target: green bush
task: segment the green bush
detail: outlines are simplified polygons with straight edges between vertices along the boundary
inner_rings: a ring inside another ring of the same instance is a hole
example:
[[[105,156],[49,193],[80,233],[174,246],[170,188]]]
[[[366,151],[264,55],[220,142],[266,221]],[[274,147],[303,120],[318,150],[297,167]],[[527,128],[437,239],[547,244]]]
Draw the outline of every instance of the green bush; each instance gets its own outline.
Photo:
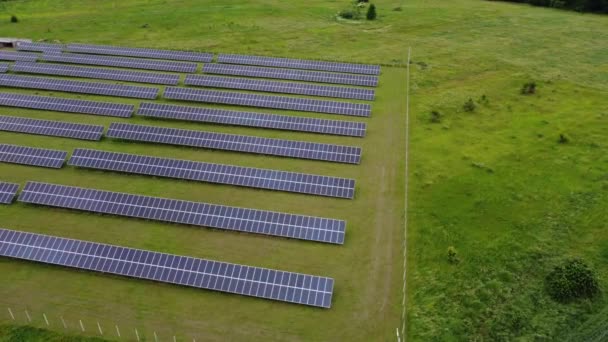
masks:
[[[433,123],[440,123],[443,115],[438,111],[432,110],[430,116],[430,121]]]
[[[377,16],[376,10],[376,6],[373,4],[371,4],[368,9],[366,16],[367,20],[375,20]]]
[[[18,19],[15,15],[12,15],[10,21],[12,23],[18,23],[19,20]]]
[[[471,112],[475,111],[476,107],[475,103],[474,102],[470,97],[463,105],[463,110],[466,112]]]
[[[524,84],[521,89],[521,94],[528,95],[535,94],[536,88],[536,83],[534,82],[528,82]]]
[[[451,264],[455,264],[459,263],[460,259],[458,258],[457,251],[454,246],[449,246],[447,250],[447,258],[449,263]]]
[[[568,135],[564,133],[561,133],[559,136],[558,142],[561,144],[566,144],[570,142],[570,139]]]
[[[599,283],[595,272],[583,261],[579,259],[568,259],[561,265],[556,266],[546,277],[546,289],[549,295],[555,300],[559,302],[566,303],[579,299],[588,298],[592,298],[600,292]]]

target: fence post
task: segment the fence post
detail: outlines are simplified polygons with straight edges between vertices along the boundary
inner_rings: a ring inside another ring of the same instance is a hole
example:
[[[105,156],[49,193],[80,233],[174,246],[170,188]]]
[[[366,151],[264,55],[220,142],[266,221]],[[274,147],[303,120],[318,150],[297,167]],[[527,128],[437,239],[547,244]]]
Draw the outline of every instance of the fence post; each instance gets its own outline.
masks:
[[[80,325],[82,332],[85,332],[85,328],[83,324],[82,320],[79,320]]]
[[[15,320],[15,317],[11,309],[9,308],[11,307],[7,307],[9,313],[12,319]]]
[[[25,310],[25,312],[27,319],[30,323],[32,322],[31,318],[27,310]]]
[[[49,322],[45,313],[43,313],[43,317],[45,321],[47,326],[50,326]]]
[[[61,322],[62,320],[62,324],[65,330],[66,328],[67,330],[67,325],[63,317],[64,316],[60,316]]]
[[[121,337],[120,331],[118,326],[116,324],[115,326],[118,337]]]

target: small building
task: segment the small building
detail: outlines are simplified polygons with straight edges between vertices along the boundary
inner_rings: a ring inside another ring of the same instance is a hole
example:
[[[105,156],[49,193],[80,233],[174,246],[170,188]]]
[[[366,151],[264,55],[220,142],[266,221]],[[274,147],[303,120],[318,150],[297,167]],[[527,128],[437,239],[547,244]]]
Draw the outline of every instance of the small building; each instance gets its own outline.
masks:
[[[0,48],[14,48],[18,42],[26,42],[30,43],[33,41],[29,39],[9,38],[0,38]]]

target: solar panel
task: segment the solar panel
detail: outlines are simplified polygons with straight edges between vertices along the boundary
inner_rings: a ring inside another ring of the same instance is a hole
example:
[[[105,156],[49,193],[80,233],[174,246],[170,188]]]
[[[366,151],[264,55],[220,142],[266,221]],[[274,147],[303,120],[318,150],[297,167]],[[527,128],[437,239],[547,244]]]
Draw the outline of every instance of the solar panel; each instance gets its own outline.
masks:
[[[335,279],[324,277],[242,265],[168,254],[85,241],[17,231],[0,228],[0,255],[6,257],[118,275],[134,278],[242,295],[330,309]]]
[[[203,72],[212,74],[216,74],[240,76],[281,79],[304,81],[322,83],[342,84],[360,86],[369,86],[376,87],[378,84],[378,77],[370,75],[361,75],[345,74],[324,72],[301,70],[272,68],[264,67],[210,63],[203,66]]]
[[[349,179],[265,169],[263,169],[181,160],[86,149],[76,149],[72,155],[68,164],[73,166],[155,176],[241,186],[316,195],[341,198],[353,199],[355,180]]]
[[[146,99],[155,99],[158,95],[159,89],[155,88],[125,85],[94,82],[87,82],[50,78],[37,77],[13,75],[0,75],[0,86],[34,89],[50,90],[55,91],[89,94],[123,97]]]
[[[218,58],[219,63],[239,64],[286,68],[316,70],[338,72],[358,74],[380,75],[380,66],[376,65],[360,64],[344,63],[320,61],[282,58],[258,56],[254,56],[230,54],[220,54]]]
[[[67,65],[43,63],[17,62],[12,69],[13,72],[18,72],[38,74],[55,75],[87,78],[112,80],[145,83],[172,85],[177,85],[179,81],[179,75],[175,74],[153,73],[147,72],[89,67],[84,67]]]
[[[0,144],[0,162],[20,164],[53,168],[61,168],[67,156],[67,152],[63,151],[45,149],[5,144]]]
[[[3,204],[11,204],[19,188],[18,184],[9,183],[0,181],[0,203]]]
[[[183,51],[161,50],[142,48],[134,48],[111,46],[77,44],[69,44],[66,50],[70,52],[104,55],[127,56],[160,59],[197,62],[202,62],[206,63],[212,61],[214,55],[211,53],[206,53]]]
[[[64,44],[41,43],[35,42],[17,42],[16,50],[25,51],[48,52],[55,53],[59,53],[65,48]]]
[[[361,153],[361,148],[357,147],[334,145],[300,141],[295,141],[229,134],[158,127],[119,123],[112,123],[106,135],[109,137],[128,140],[197,147],[270,155],[356,164],[360,163]]]
[[[251,112],[244,112],[198,107],[180,106],[156,103],[147,103],[145,102],[140,105],[138,112],[139,115],[150,117],[223,124],[286,130],[359,137],[364,137],[366,130],[366,124],[359,122],[343,121],[301,117],[259,113]]]
[[[134,106],[123,104],[98,102],[72,99],[50,97],[27,95],[8,93],[0,93],[0,106],[5,106],[36,109],[76,113],[90,114],[106,116],[125,117],[130,117],[134,110]]]
[[[143,69],[163,71],[178,72],[192,73],[196,72],[197,67],[197,63],[191,63],[167,61],[162,61],[145,59],[118,57],[69,54],[44,54],[41,59],[41,60],[49,62],[56,62],[76,64],[95,65],[139,69]]]
[[[103,126],[54,121],[33,119],[20,117],[4,116],[0,116],[0,130],[5,131],[25,133],[41,135],[54,136],[97,141],[101,139],[104,128]]]
[[[16,52],[0,51],[0,60],[17,61],[24,61],[35,62],[41,56],[38,54],[34,53],[20,52]]]
[[[371,113],[371,106],[367,104],[340,102],[278,96],[274,96],[232,92],[174,87],[166,87],[164,93],[164,98],[189,101],[212,103],[270,108],[325,113],[344,115],[369,117]]]
[[[375,92],[371,89],[341,87],[289,82],[247,79],[245,78],[221,77],[204,75],[187,75],[185,82],[186,85],[246,90],[280,93],[339,98],[365,100],[374,100]]]
[[[27,182],[17,201],[22,202],[108,214],[176,223],[227,230],[337,244],[343,244],[344,240],[346,221],[339,220],[241,208],[204,203],[145,196],[92,189],[34,182]]]
[[[4,63],[0,63],[0,73],[6,73],[8,71],[9,67],[9,65]]]

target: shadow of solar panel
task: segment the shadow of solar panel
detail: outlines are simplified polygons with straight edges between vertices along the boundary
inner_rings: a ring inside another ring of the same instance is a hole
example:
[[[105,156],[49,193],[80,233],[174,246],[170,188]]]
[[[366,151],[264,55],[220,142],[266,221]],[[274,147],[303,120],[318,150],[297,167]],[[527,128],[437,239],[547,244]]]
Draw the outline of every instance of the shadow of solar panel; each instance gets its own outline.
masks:
[[[120,139],[196,147],[279,156],[297,158],[319,160],[355,164],[359,164],[361,156],[361,147],[356,147],[325,144],[248,136],[199,131],[176,129],[171,128],[118,123],[111,123],[106,136]]]
[[[8,71],[9,67],[9,65],[4,63],[0,63],[0,73],[6,73]]]
[[[51,168],[61,168],[67,156],[67,152],[63,151],[54,150],[6,144],[0,144],[0,162],[4,162],[18,164],[37,166]]]
[[[65,112],[89,114],[106,116],[123,117],[130,117],[134,110],[134,106],[123,104],[99,102],[80,100],[61,98],[38,96],[17,94],[11,93],[0,93],[0,106],[5,106],[45,110]]]
[[[101,139],[104,128],[103,126],[54,121],[33,119],[20,117],[4,116],[0,116],[0,130],[7,131],[33,134],[51,136],[63,137],[86,140],[92,140],[97,141]]]
[[[35,182],[27,182],[17,201],[22,202],[108,214],[204,227],[208,227],[226,230],[336,244],[343,244],[346,225],[345,221],[339,220],[233,207],[204,203],[129,194]]]
[[[155,88],[133,86],[91,82],[87,82],[48,78],[26,76],[10,75],[0,75],[0,86],[20,88],[38,89],[87,94],[146,99],[155,99],[158,95],[159,89]]]
[[[135,48],[112,46],[96,45],[74,44],[68,44],[66,50],[70,52],[103,55],[125,56],[173,60],[183,61],[202,62],[206,63],[212,61],[213,57],[213,53],[206,53],[183,51],[161,50],[142,48]]]
[[[376,87],[378,84],[378,77],[369,75],[360,75],[333,73],[291,69],[283,69],[253,66],[222,64],[211,63],[203,65],[203,72],[206,73],[227,75],[266,78],[280,79],[304,81],[321,83],[342,84],[348,85]]]
[[[0,60],[17,61],[25,61],[34,62],[38,60],[41,56],[40,55],[35,53],[19,52],[12,52],[0,51]]]
[[[35,42],[18,42],[16,48],[17,50],[22,51],[48,52],[55,53],[59,53],[65,48],[64,44],[41,43]]]
[[[119,57],[69,54],[44,54],[41,58],[41,60],[49,62],[55,62],[77,64],[96,65],[127,68],[177,72],[192,73],[196,72],[197,67],[197,63],[191,63],[167,61],[163,61],[144,59]]]
[[[73,166],[96,169],[190,180],[274,190],[323,196],[353,199],[356,181],[349,179],[300,173],[217,164],[185,160],[181,160],[86,149],[76,149],[69,160],[68,164]]]
[[[366,130],[366,123],[312,118],[280,115],[259,113],[234,111],[211,108],[180,106],[164,104],[150,103],[143,102],[140,106],[138,111],[138,115],[150,117],[222,124],[275,129],[316,133],[347,136],[364,137]]]
[[[288,97],[263,95],[233,92],[227,92],[211,90],[205,90],[175,87],[166,87],[164,93],[164,97],[170,99],[210,103],[269,108],[335,114],[353,116],[358,116],[369,117],[371,113],[371,106],[367,104],[352,103]]]
[[[229,54],[220,54],[218,58],[219,63],[254,65],[273,67],[316,70],[338,72],[360,74],[379,75],[380,71],[380,66],[376,65],[360,64],[332,62],[308,60],[270,57]]]
[[[124,276],[135,278],[223,292],[324,308],[330,308],[334,286],[334,279],[330,278],[248,266],[129,248],[17,231],[0,228],[0,256]]]
[[[364,100],[374,100],[375,93],[373,89],[352,88],[318,85],[302,83],[286,82],[227,77],[222,77],[202,75],[186,75],[185,84],[187,85],[246,90],[304,95],[327,97]]]
[[[0,203],[3,204],[11,204],[13,200],[16,195],[19,188],[18,184],[9,183],[0,181]]]
[[[53,75],[88,78],[97,79],[101,79],[145,83],[171,85],[177,85],[179,81],[179,75],[175,74],[169,74],[135,71],[89,67],[84,67],[67,65],[43,63],[18,62],[13,65],[12,71],[25,73]]]

